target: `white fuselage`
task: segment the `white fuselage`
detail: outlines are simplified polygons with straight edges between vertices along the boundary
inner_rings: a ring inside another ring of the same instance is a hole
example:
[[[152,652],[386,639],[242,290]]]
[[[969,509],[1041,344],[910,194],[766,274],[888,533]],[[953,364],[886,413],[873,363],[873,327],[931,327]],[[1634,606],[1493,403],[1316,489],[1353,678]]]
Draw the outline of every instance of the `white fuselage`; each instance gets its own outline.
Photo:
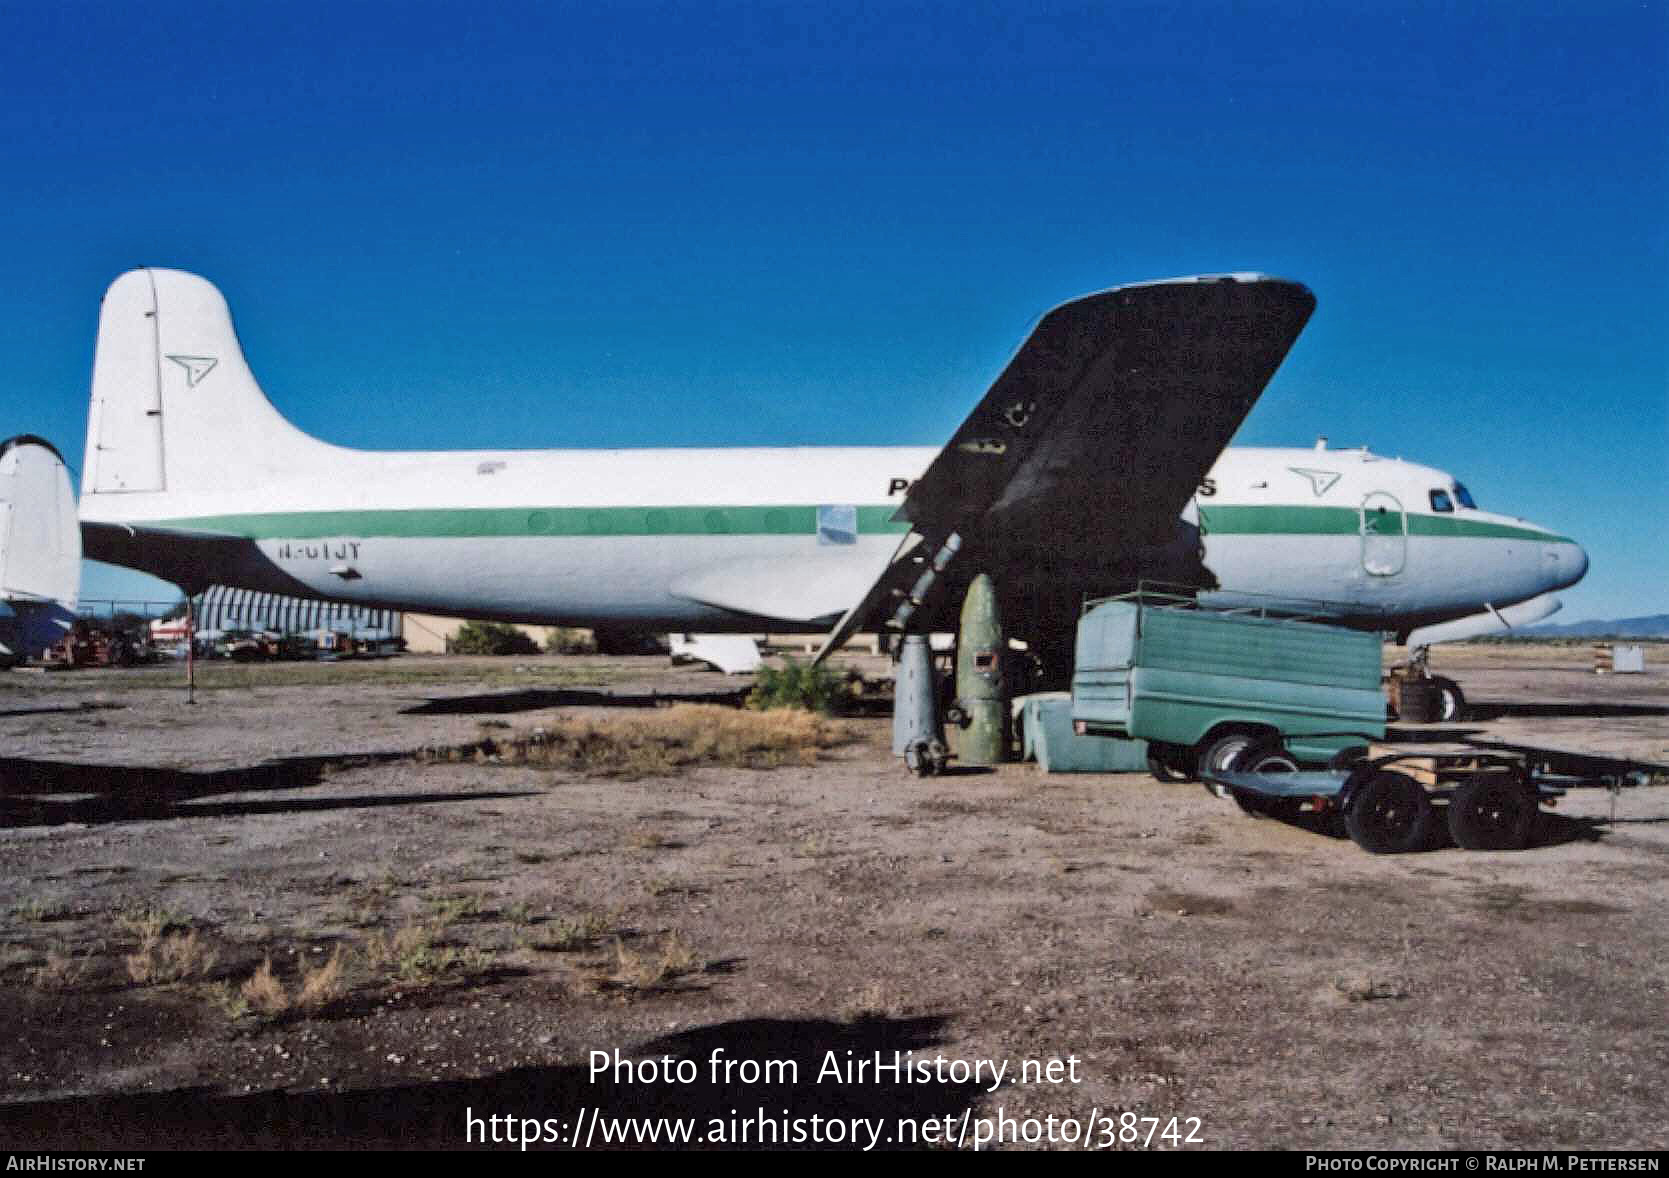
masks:
[[[240,492],[220,488],[197,499],[187,492],[85,496],[83,519],[168,527],[250,538],[275,569],[313,593],[345,600],[427,611],[573,625],[619,624],[695,630],[755,629],[820,630],[858,600],[887,564],[907,527],[891,521],[907,486],[935,457],[933,448],[825,448],[377,453],[313,444],[303,470],[290,461]],[[1333,602],[1392,628],[1521,602],[1575,582],[1587,566],[1575,542],[1524,521],[1459,505],[1453,478],[1437,470],[1356,450],[1230,449],[1219,458],[1181,518],[1200,527],[1206,565],[1225,590]]]
[[[386,453],[341,448],[310,437],[285,420],[262,392],[241,351],[224,297],[206,279],[179,271],[144,268],[118,276],[102,303],[79,506],[86,552],[199,588],[212,583],[438,613],[543,623],[693,630],[825,630],[874,588],[908,529],[892,517],[940,451],[929,448],[824,448]],[[1349,624],[1404,629],[1532,599],[1580,578],[1587,561],[1577,544],[1529,523],[1464,507],[1465,495],[1443,472],[1352,450],[1225,450],[1182,512],[1172,542],[1147,552],[1118,549],[1052,552],[1048,534],[1021,536],[1031,555],[1000,541],[980,558],[1001,566],[984,570],[1054,609],[1083,593],[1115,590],[1113,569],[1186,566],[1186,575],[1199,579],[1198,559],[1223,590],[1326,601]],[[1118,520],[1110,521],[1078,534],[1119,537]],[[1048,520],[1023,524],[1046,533]]]

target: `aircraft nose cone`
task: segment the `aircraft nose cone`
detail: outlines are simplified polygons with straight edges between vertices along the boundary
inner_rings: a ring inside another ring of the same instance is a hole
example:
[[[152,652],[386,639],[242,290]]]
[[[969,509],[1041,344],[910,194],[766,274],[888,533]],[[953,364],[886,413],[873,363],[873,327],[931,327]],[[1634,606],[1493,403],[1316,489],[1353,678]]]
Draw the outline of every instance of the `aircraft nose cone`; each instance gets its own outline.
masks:
[[[1584,578],[1589,566],[1589,559],[1585,550],[1581,545],[1573,543],[1570,546],[1570,573],[1567,585],[1572,585]]]
[[[1571,541],[1564,541],[1549,547],[1548,553],[1549,561],[1554,577],[1553,589],[1567,588],[1579,582],[1587,572],[1589,563],[1588,555],[1581,545]]]

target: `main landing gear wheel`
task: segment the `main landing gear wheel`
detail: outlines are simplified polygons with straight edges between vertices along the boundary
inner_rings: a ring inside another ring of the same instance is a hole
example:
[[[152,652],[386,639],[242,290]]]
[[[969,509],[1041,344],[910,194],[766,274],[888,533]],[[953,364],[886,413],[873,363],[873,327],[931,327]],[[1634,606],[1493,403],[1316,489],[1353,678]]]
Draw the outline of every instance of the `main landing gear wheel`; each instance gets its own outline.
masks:
[[[1197,776],[1203,781],[1206,791],[1214,797],[1227,799],[1232,796],[1228,789],[1207,779],[1210,772],[1234,772],[1239,770],[1238,760],[1259,742],[1253,734],[1244,732],[1231,732],[1217,738],[1205,747],[1199,756]]]
[[[1470,778],[1457,789],[1449,803],[1447,820],[1450,833],[1456,845],[1467,850],[1521,850],[1527,845],[1538,812],[1537,801],[1519,780],[1507,773],[1485,773]]]
[[[1459,686],[1452,680],[1434,675],[1433,682],[1437,685],[1438,691],[1437,718],[1440,722],[1451,723],[1461,722],[1465,717],[1466,709],[1465,698]]]
[[[1299,764],[1277,739],[1256,744],[1244,752],[1234,764],[1235,771],[1271,775],[1299,772]],[[1248,791],[1234,790],[1233,799],[1243,812],[1255,817],[1267,817],[1283,820],[1292,820],[1302,811],[1303,799],[1291,797],[1273,797]]]
[[[1435,813],[1424,788],[1412,778],[1393,771],[1380,771],[1357,790],[1345,815],[1346,828],[1352,840],[1365,850],[1377,854],[1412,852],[1427,845],[1434,829]]]

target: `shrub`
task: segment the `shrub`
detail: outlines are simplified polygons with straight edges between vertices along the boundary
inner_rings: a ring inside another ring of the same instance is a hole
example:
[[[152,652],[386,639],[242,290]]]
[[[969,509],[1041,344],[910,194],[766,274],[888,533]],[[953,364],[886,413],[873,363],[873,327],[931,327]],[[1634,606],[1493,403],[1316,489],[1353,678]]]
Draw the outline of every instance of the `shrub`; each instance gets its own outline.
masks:
[[[767,710],[779,708],[798,708],[824,714],[833,714],[848,702],[850,695],[844,678],[823,664],[800,663],[792,659],[785,659],[782,668],[762,666],[757,673],[755,685],[747,698],[748,706],[756,710]]]
[[[519,628],[511,624],[492,622],[465,622],[448,644],[449,653],[472,655],[537,655],[540,651],[535,641]]]
[[[565,627],[553,627],[547,631],[544,646],[545,653],[563,655],[596,653],[598,648],[591,631]]]

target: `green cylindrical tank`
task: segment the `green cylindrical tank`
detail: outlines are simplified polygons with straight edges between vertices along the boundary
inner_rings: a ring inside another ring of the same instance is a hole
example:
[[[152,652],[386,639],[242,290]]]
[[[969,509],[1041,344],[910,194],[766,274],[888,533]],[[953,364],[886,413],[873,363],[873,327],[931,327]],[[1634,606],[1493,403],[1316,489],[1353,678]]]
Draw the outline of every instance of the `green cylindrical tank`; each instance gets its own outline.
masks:
[[[956,683],[957,704],[960,714],[956,736],[957,756],[962,764],[989,765],[1008,760],[1010,690],[1005,678],[1006,644],[994,583],[988,573],[976,576],[967,590],[961,613],[957,652]]]

